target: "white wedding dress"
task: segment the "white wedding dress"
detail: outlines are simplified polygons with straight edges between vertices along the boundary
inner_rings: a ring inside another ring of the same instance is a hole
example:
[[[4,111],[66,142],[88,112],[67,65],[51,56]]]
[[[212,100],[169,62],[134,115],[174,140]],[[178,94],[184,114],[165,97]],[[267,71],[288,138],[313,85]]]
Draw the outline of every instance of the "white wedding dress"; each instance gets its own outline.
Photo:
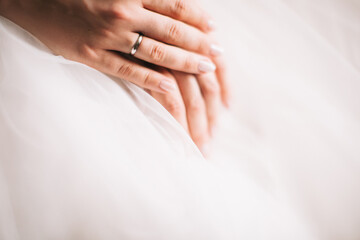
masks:
[[[224,113],[213,147],[212,158],[205,160],[179,124],[153,99],[141,89],[127,82],[111,78],[88,67],[56,56],[24,30],[0,16],[0,240],[239,240],[243,239],[360,240],[360,5],[357,0],[229,0],[223,1],[207,0],[205,6],[217,18],[219,34],[225,47],[235,94],[232,113]]]

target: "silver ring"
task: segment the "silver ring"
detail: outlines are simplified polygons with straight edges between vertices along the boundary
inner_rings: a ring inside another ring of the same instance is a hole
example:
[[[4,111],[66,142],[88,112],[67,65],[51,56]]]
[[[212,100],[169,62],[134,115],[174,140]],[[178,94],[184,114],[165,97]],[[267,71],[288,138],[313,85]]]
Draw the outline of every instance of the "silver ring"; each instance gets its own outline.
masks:
[[[135,55],[143,39],[143,37],[144,35],[140,33],[139,34],[139,35],[136,41],[131,50],[130,55],[133,56]]]

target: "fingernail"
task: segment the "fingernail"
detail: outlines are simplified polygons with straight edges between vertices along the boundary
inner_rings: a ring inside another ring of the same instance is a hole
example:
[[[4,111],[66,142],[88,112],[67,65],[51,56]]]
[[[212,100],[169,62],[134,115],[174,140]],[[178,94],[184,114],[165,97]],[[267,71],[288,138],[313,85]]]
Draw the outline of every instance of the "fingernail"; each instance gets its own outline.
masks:
[[[208,148],[210,147],[206,144],[202,146],[201,149],[202,154],[206,157],[210,156],[209,155],[210,148]]]
[[[216,134],[217,130],[217,126],[215,125],[210,128],[210,133],[211,137],[214,137]]]
[[[225,107],[229,110],[232,108],[232,104],[233,102],[231,98],[230,97],[226,97],[223,101]]]
[[[219,55],[223,54],[224,51],[223,48],[220,47],[220,46],[213,44],[212,43],[210,51],[211,55],[215,56],[219,56]]]
[[[204,73],[208,72],[212,72],[216,70],[216,66],[211,62],[206,61],[202,60],[203,61],[200,61],[198,68],[200,72],[204,72]]]
[[[228,109],[230,109],[230,103],[229,99],[225,99],[224,102],[224,106]]]
[[[175,89],[175,87],[173,83],[171,81],[167,80],[162,80],[160,83],[159,87],[166,92],[169,92]]]
[[[210,30],[214,30],[215,28],[215,22],[213,20],[209,20],[208,23],[208,27]]]

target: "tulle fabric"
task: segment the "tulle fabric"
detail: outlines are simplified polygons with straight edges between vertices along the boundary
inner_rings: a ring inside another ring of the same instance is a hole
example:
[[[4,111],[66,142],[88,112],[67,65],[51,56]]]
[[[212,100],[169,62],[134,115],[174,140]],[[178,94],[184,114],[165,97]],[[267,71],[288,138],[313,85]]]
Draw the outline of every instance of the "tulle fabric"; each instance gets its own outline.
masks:
[[[278,239],[296,238],[308,234],[293,214],[246,178],[220,170],[204,159],[184,131],[160,105],[141,89],[120,80],[115,80],[85,66],[51,55],[44,47],[25,32],[8,21],[1,19],[1,109],[1,224],[1,239],[7,240],[24,239],[28,240],[57,239],[108,239],[239,239],[243,238],[264,239],[271,237]]]
[[[222,118],[211,159],[204,159],[184,131],[160,105],[142,90],[122,80],[111,78],[85,66],[53,55],[40,43],[24,31],[5,19],[0,21],[0,239],[11,240],[74,239],[78,240],[99,239],[207,239],[358,239],[360,188],[360,147],[359,54],[359,4],[355,1],[269,1],[229,0],[225,1],[206,1],[205,5],[216,17],[223,45],[227,46],[227,57],[235,91],[233,114],[227,113]],[[334,23],[330,29],[326,23],[331,19]]]
[[[223,45],[227,47],[226,55],[234,90],[233,118],[225,117],[217,139],[214,144],[215,152],[214,159],[219,164],[234,168],[248,175],[270,192],[289,202],[300,212],[306,215],[307,222],[311,224],[321,239],[360,239],[360,100],[360,3],[356,0],[274,0],[230,1],[206,1],[209,9],[220,20],[218,29]],[[227,161],[223,160],[222,156],[226,156]]]

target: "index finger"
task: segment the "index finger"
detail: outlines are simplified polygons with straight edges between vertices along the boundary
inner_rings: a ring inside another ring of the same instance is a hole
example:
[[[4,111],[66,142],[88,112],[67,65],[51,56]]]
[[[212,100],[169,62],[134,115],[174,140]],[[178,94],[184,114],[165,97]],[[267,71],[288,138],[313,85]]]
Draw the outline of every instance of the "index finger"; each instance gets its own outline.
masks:
[[[198,4],[192,1],[186,0],[142,0],[145,8],[152,11],[162,14],[181,21],[193,26],[205,32],[210,31],[214,29],[214,23],[206,12],[200,8]]]

